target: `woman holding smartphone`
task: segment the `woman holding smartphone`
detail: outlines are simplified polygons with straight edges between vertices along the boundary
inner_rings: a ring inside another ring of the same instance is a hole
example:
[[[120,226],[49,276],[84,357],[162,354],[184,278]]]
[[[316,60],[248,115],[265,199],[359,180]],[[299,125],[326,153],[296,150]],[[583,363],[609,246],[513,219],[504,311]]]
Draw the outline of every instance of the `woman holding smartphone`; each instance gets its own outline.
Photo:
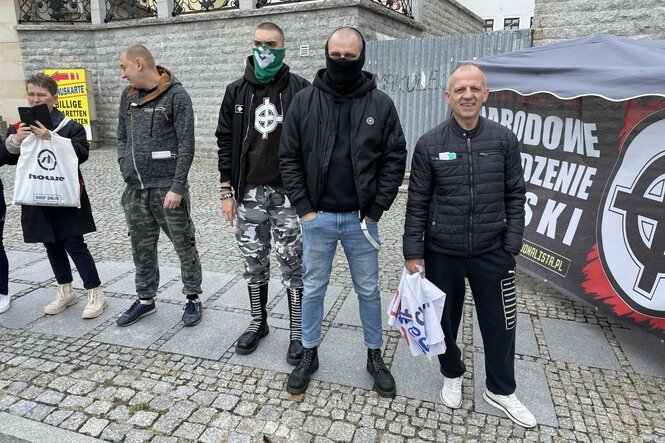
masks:
[[[95,262],[84,240],[83,235],[96,230],[90,204],[79,168],[79,180],[81,188],[80,208],[22,205],[21,219],[24,241],[28,243],[42,242],[46,246],[47,255],[58,284],[56,299],[45,307],[44,312],[51,315],[61,312],[78,301],[72,286],[73,279],[68,257],[72,259],[84,283],[84,287],[88,292],[88,303],[82,314],[82,318],[94,318],[102,314],[106,304]],[[55,107],[57,100],[57,82],[45,74],[37,74],[26,79],[26,89],[30,106],[46,104],[50,113],[53,127],[57,127],[67,117]],[[37,120],[35,125],[29,126],[21,122],[10,126],[5,144],[9,153],[20,153],[21,144],[31,135],[47,141],[51,138],[51,131]],[[81,164],[88,159],[89,149],[85,129],[77,122],[70,120],[58,132],[59,136],[69,138]]]

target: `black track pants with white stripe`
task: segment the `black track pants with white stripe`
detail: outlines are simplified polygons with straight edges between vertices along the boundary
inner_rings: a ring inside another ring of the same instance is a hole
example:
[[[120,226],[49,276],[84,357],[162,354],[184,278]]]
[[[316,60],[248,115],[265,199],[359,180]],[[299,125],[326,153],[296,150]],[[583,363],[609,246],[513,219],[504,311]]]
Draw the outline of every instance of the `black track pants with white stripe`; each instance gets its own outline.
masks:
[[[425,257],[426,277],[447,294],[444,310],[441,322],[447,348],[446,354],[439,355],[441,371],[447,378],[454,378],[463,375],[466,369],[456,339],[463,311],[465,288],[465,277],[469,282],[474,300],[485,351],[486,385],[491,392],[501,395],[508,395],[514,393],[516,387],[514,373],[516,311],[515,258],[501,247],[479,256],[468,258],[451,256],[427,251]]]

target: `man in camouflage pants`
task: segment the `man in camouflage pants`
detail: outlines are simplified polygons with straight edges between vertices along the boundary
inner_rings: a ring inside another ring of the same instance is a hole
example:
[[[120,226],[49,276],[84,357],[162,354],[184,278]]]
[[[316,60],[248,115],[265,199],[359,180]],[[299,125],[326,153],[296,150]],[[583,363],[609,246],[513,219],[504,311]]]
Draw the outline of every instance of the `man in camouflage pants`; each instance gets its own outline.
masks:
[[[227,86],[220,112],[217,131],[221,190],[221,210],[231,227],[237,214],[236,238],[240,249],[245,258],[245,270],[244,277],[247,282],[252,319],[248,328],[238,339],[235,350],[239,354],[250,354],[257,349],[260,339],[268,335],[267,311],[268,287],[270,272],[271,231],[274,238],[276,256],[282,275],[282,283],[286,287],[290,317],[290,340],[286,362],[296,365],[302,357],[301,329],[302,268],[301,263],[302,247],[299,222],[295,209],[286,197],[279,172],[278,152],[283,118],[294,95],[309,84],[306,80],[289,72],[289,67],[282,63],[284,55],[284,38],[282,30],[274,23],[262,23],[257,27],[253,36],[253,56],[248,57],[244,76]]]
[[[154,300],[159,284],[158,241],[161,228],[172,242],[180,261],[183,292],[187,299],[182,319],[185,326],[193,326],[202,320],[202,307],[198,296],[201,292],[202,270],[195,242],[195,230],[191,219],[187,177],[194,155],[194,118],[191,99],[179,81],[166,69],[156,65],[150,52],[144,46],[134,45],[122,51],[119,60],[122,76],[131,83],[121,95],[118,130],[118,160],[123,177],[128,186],[121,197],[131,240],[133,257],[136,268],[136,291],[139,298],[117,321],[118,326],[127,326],[156,311]]]

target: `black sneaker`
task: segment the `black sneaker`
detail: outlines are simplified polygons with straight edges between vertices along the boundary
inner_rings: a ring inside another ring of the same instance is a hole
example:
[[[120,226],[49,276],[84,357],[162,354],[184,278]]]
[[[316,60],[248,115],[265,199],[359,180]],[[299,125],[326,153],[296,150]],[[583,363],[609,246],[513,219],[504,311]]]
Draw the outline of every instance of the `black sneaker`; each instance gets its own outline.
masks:
[[[136,322],[143,317],[152,314],[156,311],[156,307],[153,299],[149,304],[143,304],[140,300],[136,300],[130,307],[130,308],[121,315],[117,320],[117,325],[122,327],[130,325]]]
[[[368,349],[367,358],[367,371],[374,377],[374,384],[373,388],[381,397],[390,398],[394,398],[396,394],[396,387],[394,379],[389,370],[383,361],[380,349]]]
[[[306,391],[312,374],[318,370],[319,366],[317,351],[317,347],[313,348],[304,348],[303,356],[301,360],[288,377],[286,389],[290,394],[301,394]]]
[[[184,312],[182,318],[182,320],[185,326],[193,326],[197,324],[201,321],[202,317],[202,303],[198,300],[188,300],[184,308]]]

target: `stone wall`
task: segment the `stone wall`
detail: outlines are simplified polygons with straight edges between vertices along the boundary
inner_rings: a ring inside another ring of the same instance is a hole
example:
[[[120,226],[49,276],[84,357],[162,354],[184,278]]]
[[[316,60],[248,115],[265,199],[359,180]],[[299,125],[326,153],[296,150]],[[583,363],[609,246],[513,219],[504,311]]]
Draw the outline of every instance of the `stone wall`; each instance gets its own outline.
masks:
[[[665,39],[665,2],[661,0],[634,0],[630,2],[615,0],[536,0],[534,15],[534,45],[540,45],[562,40],[577,38],[595,34],[612,34],[643,39]]]
[[[255,25],[264,21],[274,21],[285,30],[287,51],[286,60],[294,72],[310,80],[325,63],[323,50],[327,36],[337,27],[347,25],[358,27],[369,40],[378,39],[420,37],[428,35],[426,26],[368,0],[328,0],[323,2],[308,2],[250,10],[228,10],[166,18],[152,18],[97,25],[80,25],[46,24],[17,26],[26,74],[49,68],[67,68],[82,67],[91,71],[98,119],[93,123],[94,138],[103,145],[115,145],[119,96],[126,83],[120,76],[117,60],[119,50],[131,44],[142,43],[152,51],[158,63],[170,69],[180,80],[192,96],[196,118],[197,149],[199,153],[214,153],[217,144],[214,134],[219,109],[226,85],[242,74],[245,57],[250,54],[251,36]],[[299,52],[300,45],[309,45],[309,56],[301,56]],[[431,3],[445,3],[449,0],[438,0]]]
[[[444,1],[429,1],[425,0],[422,5],[421,20],[426,29],[429,34],[434,35],[477,34],[476,33],[482,32],[483,20],[467,8],[454,0]]]

